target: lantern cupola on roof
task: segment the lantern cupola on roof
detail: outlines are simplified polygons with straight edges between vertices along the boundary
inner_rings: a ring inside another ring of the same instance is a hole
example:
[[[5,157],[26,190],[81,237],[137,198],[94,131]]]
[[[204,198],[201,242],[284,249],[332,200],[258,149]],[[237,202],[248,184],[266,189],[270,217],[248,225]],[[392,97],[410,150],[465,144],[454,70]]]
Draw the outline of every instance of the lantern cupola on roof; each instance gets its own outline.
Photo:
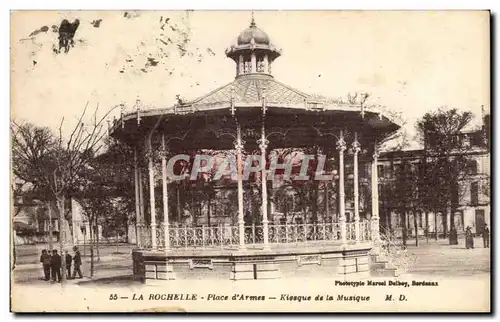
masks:
[[[268,35],[262,30],[258,28],[252,14],[252,20],[250,26],[239,34],[236,44],[226,50],[226,56],[234,60],[236,63],[236,77],[254,74],[271,76],[271,66],[274,60],[281,55],[281,50],[279,50],[272,44]]]

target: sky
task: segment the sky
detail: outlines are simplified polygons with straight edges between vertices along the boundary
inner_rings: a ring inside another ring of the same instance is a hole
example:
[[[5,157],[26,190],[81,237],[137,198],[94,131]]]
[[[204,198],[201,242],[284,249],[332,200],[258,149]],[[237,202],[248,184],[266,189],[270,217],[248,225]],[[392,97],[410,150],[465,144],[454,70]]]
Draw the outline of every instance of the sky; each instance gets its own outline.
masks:
[[[101,114],[121,103],[132,111],[138,99],[144,108],[171,107],[177,94],[186,99],[193,99],[232,81],[235,75],[235,63],[224,55],[224,50],[236,41],[238,34],[249,26],[251,11],[179,11],[161,12],[87,11],[65,12],[14,12],[11,17],[11,116],[17,121],[27,121],[57,129],[64,116],[66,129],[72,128],[86,103],[92,109],[98,105]],[[413,131],[416,120],[427,112],[442,106],[470,110],[479,118],[482,106],[489,112],[490,82],[489,13],[460,11],[410,12],[386,11],[255,11],[256,24],[269,35],[272,43],[284,51],[272,66],[273,76],[279,81],[308,93],[334,97],[346,97],[348,93],[363,91],[370,93],[369,103],[383,104],[392,111],[400,112],[409,131]],[[53,49],[58,47],[57,32],[52,31],[63,19],[80,21],[74,37],[75,45],[66,53],[55,54]],[[120,115],[116,108],[113,115]]]

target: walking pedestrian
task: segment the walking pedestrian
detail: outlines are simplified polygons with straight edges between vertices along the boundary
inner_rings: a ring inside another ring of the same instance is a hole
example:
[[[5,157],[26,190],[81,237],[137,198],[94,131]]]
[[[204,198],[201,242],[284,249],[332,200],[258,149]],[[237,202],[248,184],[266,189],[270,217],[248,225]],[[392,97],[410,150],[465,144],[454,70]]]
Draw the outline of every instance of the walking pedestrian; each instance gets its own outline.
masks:
[[[71,278],[71,269],[72,257],[68,252],[66,249],[65,254],[65,259],[66,263],[67,275],[68,279]]]
[[[40,262],[42,263],[44,274],[44,279],[45,281],[49,281],[50,280],[51,270],[51,257],[48,253],[47,250],[43,249],[40,258]]]
[[[482,233],[484,248],[489,248],[490,246],[490,232],[488,227],[486,223],[485,222],[484,228]]]
[[[62,281],[61,280],[61,258],[57,251],[58,250],[53,250],[53,253],[51,262],[52,280],[58,282]]]
[[[458,245],[458,238],[457,231],[454,226],[452,226],[449,232],[449,241],[450,245]]]
[[[73,270],[73,274],[72,279],[76,278],[76,274],[78,273],[80,279],[81,277],[82,279],[83,275],[80,268],[82,263],[81,260],[81,256],[77,246],[75,246],[74,245],[73,250],[75,253],[73,259],[74,266]]]
[[[465,241],[466,249],[473,249],[474,247],[473,234],[472,234],[470,226],[467,226],[465,234]]]

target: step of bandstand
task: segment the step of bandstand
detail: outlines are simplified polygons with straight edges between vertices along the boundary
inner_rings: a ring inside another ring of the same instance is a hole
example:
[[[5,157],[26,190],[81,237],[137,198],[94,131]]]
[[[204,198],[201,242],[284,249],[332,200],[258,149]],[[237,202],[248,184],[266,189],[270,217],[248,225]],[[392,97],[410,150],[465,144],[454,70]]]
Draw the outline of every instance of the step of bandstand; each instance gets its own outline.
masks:
[[[396,268],[378,268],[376,269],[372,269],[371,272],[371,276],[374,277],[398,277],[401,273],[400,269]]]

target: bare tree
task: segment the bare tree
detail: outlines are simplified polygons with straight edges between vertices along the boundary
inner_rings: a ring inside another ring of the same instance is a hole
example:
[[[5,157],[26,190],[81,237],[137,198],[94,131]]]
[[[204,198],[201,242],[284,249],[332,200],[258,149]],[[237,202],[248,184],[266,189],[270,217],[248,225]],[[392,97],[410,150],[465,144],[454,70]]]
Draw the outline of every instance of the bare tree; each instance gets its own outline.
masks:
[[[51,217],[51,203],[54,199],[52,192],[44,178],[46,174],[44,169],[50,162],[50,155],[55,146],[55,136],[48,127],[39,127],[29,123],[17,124],[14,120],[11,125],[12,153],[12,170],[14,177],[22,182],[18,189],[14,189],[14,194],[21,194],[20,189],[28,183],[31,183],[31,193],[36,194],[38,198],[44,202],[49,212],[49,249],[52,250],[52,237],[53,235]]]
[[[77,123],[66,140],[63,134],[64,117],[61,122],[58,130],[58,134],[54,135],[49,128],[37,127],[28,123],[19,125],[13,121],[11,125],[13,145],[13,167],[15,175],[28,182],[40,187],[46,188],[50,195],[56,203],[59,215],[59,241],[60,251],[62,255],[66,241],[65,220],[66,201],[77,191],[88,164],[102,148],[106,131],[104,126],[106,118],[113,109],[109,111],[102,117],[98,117],[98,105],[90,117],[90,122],[86,125],[83,120],[87,118],[87,104],[78,119]],[[66,282],[66,270],[62,269],[62,283]],[[61,256],[63,269],[65,266],[65,255]]]

